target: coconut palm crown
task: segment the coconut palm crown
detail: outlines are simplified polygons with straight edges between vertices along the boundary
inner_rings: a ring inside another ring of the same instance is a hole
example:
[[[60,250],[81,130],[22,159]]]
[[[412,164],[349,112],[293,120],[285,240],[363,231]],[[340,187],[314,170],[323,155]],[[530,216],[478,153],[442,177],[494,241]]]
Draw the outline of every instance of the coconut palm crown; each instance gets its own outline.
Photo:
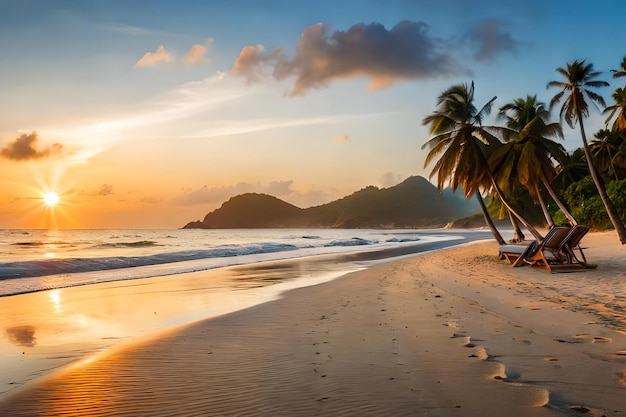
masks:
[[[441,154],[431,172],[430,177],[437,175],[437,187],[442,190],[448,182],[453,190],[462,187],[466,199],[475,193],[479,188],[489,182],[486,173],[487,161],[484,154],[484,146],[499,144],[498,140],[481,126],[484,119],[490,112],[496,97],[489,100],[479,111],[474,104],[474,82],[470,85],[464,84],[454,85],[440,94],[437,101],[437,109],[432,113],[423,119],[422,125],[430,125],[430,132],[433,136],[421,148],[431,148],[425,160],[424,166],[428,166],[433,160]]]

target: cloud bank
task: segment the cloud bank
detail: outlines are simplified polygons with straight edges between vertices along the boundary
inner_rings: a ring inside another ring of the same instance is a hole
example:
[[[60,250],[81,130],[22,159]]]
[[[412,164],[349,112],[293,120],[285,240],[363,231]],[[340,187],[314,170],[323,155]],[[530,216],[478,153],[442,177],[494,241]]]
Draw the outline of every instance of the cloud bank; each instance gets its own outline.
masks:
[[[37,132],[34,132],[21,134],[16,139],[0,150],[0,156],[1,156],[7,159],[18,161],[35,160],[49,157],[55,155],[61,154],[63,151],[63,144],[55,143],[47,147],[37,149],[39,140]]]
[[[517,53],[520,43],[506,30],[506,22],[495,19],[486,19],[454,40],[444,40],[431,35],[429,26],[424,22],[403,21],[388,29],[379,23],[359,23],[344,31],[331,31],[328,25],[320,23],[305,28],[297,43],[295,55],[289,56],[283,47],[267,51],[262,44],[244,46],[231,69],[232,74],[242,76],[250,82],[257,81],[269,72],[277,81],[293,77],[295,81],[289,95],[293,96],[304,95],[311,90],[326,86],[336,81],[363,78],[369,79],[368,92],[388,87],[397,82],[444,77],[470,73],[464,60],[460,58],[469,49],[475,61],[489,61],[502,53]]]
[[[433,78],[467,72],[450,53],[444,41],[429,35],[429,26],[422,22],[402,21],[389,30],[381,24],[377,23],[366,24],[362,23],[354,25],[346,31],[335,31],[331,33],[329,27],[321,23],[305,28],[297,44],[295,56],[289,58],[281,47],[266,54],[262,45],[244,47],[232,68],[232,73],[244,76],[253,82],[264,66],[271,65],[273,69],[273,76],[279,80],[295,76],[295,83],[290,95],[303,95],[312,89],[325,86],[336,80],[348,80],[361,77],[369,79],[368,91],[386,88],[396,82],[424,78]]]

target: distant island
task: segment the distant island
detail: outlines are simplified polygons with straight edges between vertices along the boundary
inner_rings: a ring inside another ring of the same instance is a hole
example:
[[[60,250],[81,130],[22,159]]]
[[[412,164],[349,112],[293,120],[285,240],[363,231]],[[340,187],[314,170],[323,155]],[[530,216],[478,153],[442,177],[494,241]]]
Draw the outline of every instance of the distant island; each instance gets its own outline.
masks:
[[[202,221],[194,221],[184,225],[184,229],[270,228],[411,228],[442,227],[455,220],[475,214],[478,208],[473,200],[465,200],[462,195],[455,194],[450,190],[446,190],[442,193],[424,177],[414,176],[393,187],[380,189],[374,186],[369,186],[341,199],[319,206],[303,209],[272,196],[264,194],[249,193],[236,196],[223,203],[221,207],[207,214]]]

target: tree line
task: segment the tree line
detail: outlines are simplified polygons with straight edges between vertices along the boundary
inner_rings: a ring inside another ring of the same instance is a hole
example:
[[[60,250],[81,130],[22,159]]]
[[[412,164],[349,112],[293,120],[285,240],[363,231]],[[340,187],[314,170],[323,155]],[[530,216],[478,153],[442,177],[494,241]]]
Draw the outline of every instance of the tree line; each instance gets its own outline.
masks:
[[[614,104],[607,106],[603,97],[596,92],[597,88],[609,86],[608,82],[600,79],[601,73],[584,60],[577,60],[555,70],[561,79],[548,82],[547,88],[558,90],[547,106],[534,95],[518,98],[500,107],[497,114],[500,125],[484,125],[483,121],[491,113],[496,96],[479,108],[474,101],[474,83],[453,85],[438,96],[436,109],[422,120],[422,124],[429,126],[431,138],[421,147],[429,150],[423,166],[434,164],[429,178],[437,177],[437,187],[441,190],[447,186],[462,190],[466,198],[475,197],[479,203],[486,221],[498,243],[505,244],[504,240],[492,221],[493,207],[499,207],[501,217],[508,215],[515,230],[514,241],[525,240],[520,223],[538,240],[543,237],[535,227],[539,222],[549,226],[584,223],[598,230],[614,228],[622,244],[626,244],[626,230],[623,220],[626,216],[626,85],[616,89],[612,96]],[[598,106],[607,116],[605,127],[594,134],[592,140],[588,141],[584,123],[589,114],[590,105]],[[558,140],[563,138],[562,121],[574,130],[578,126],[583,146],[569,154]],[[618,70],[611,70],[614,78],[626,77],[626,57],[624,57]],[[550,112],[560,106],[559,122],[550,122]],[[533,206],[535,214],[540,209],[541,219],[532,219]],[[491,203],[487,205],[485,196]]]

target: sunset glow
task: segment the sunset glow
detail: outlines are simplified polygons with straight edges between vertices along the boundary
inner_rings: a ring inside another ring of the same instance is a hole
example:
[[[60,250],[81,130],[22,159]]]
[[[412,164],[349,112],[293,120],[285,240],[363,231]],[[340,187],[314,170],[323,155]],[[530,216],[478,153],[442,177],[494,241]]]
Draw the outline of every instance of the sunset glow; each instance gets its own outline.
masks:
[[[545,87],[555,76],[555,69],[574,59],[588,59],[612,86],[597,92],[609,100],[613,86],[610,70],[617,67],[624,51],[616,50],[614,39],[626,38],[626,27],[621,21],[626,5],[614,0],[603,5],[603,20],[587,19],[582,2],[520,2],[443,0],[439,2],[392,0],[293,2],[235,0],[227,2],[177,1],[175,17],[163,1],[135,2],[113,0],[102,2],[23,2],[8,2],[0,14],[0,44],[6,58],[0,64],[0,228],[43,227],[54,210],[58,228],[177,228],[205,216],[233,196],[249,192],[269,194],[302,208],[328,203],[371,185],[388,188],[413,175],[429,176],[424,164],[426,151],[421,149],[430,132],[419,122],[436,107],[437,96],[452,84],[475,81],[478,104],[498,95],[489,123],[496,120],[497,107],[523,95],[535,94],[546,103],[554,94]],[[570,151],[581,145],[578,132],[565,127],[563,146]],[[590,132],[603,127],[605,117],[593,108],[585,124]],[[33,209],[33,187],[46,191],[46,213]]]

